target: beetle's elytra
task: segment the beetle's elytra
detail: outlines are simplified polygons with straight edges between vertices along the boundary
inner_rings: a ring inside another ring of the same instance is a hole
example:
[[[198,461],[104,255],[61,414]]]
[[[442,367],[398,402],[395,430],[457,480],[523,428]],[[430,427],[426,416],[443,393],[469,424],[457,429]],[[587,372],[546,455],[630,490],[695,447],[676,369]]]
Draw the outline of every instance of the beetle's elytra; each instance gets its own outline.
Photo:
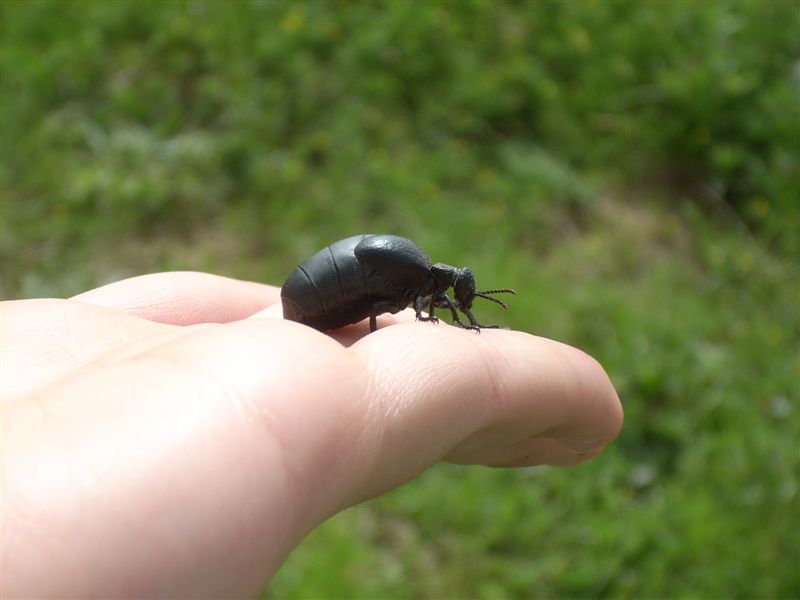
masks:
[[[305,324],[321,331],[332,330],[370,317],[370,332],[377,329],[376,317],[383,313],[396,313],[410,305],[415,309],[417,320],[438,323],[434,308],[449,308],[455,325],[468,329],[495,328],[499,326],[479,324],[471,311],[473,299],[479,297],[492,301],[506,308],[506,304],[490,295],[516,292],[507,288],[477,291],[473,274],[469,268],[458,268],[440,263],[433,264],[425,252],[413,241],[399,236],[386,234],[363,234],[339,240],[306,259],[289,275],[281,291],[284,318]],[[458,311],[467,316],[469,326],[460,319]],[[453,300],[445,293],[452,287],[454,291]],[[426,307],[429,316],[424,316],[422,310]]]

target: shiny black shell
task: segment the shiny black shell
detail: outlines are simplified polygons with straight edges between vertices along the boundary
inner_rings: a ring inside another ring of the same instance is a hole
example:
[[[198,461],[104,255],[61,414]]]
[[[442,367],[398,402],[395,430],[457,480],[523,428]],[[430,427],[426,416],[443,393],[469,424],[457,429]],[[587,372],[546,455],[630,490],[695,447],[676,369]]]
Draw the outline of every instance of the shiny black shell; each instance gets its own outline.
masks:
[[[362,234],[337,241],[304,260],[288,277],[281,290],[284,318],[303,323],[321,331],[339,328],[382,313],[395,313],[407,307],[417,297],[433,286],[430,258],[419,246],[409,239],[393,235]]]

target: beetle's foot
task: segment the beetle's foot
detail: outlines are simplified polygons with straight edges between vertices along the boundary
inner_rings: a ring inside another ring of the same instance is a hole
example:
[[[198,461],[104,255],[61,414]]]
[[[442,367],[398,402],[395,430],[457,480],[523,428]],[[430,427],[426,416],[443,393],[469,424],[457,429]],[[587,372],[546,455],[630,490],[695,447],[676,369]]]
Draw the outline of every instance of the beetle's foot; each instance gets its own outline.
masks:
[[[438,324],[439,320],[439,318],[434,316],[430,316],[426,317],[425,316],[417,315],[416,319],[417,321],[430,322],[436,324]]]
[[[480,333],[482,329],[498,329],[501,327],[495,324],[487,325],[478,324],[476,323],[465,328],[469,329],[474,330],[478,333]]]
[[[460,321],[453,321],[453,325],[461,328],[467,330],[473,330],[480,334],[480,330],[483,326],[476,324],[472,324],[468,325],[459,320]]]

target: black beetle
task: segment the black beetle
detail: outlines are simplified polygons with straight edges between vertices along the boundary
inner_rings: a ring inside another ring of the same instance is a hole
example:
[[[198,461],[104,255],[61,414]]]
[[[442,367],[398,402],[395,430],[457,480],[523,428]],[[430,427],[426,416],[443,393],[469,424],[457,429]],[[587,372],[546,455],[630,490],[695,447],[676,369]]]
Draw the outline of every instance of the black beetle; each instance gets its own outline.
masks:
[[[417,320],[438,322],[433,308],[450,308],[454,323],[466,329],[496,328],[500,326],[479,324],[471,312],[473,298],[478,297],[493,301],[506,308],[506,304],[488,294],[515,293],[511,288],[476,291],[475,280],[470,268],[458,268],[440,263],[433,264],[425,252],[411,240],[399,236],[362,234],[337,241],[303,261],[288,277],[281,290],[284,317],[322,331],[338,328],[370,317],[370,332],[377,330],[376,317],[383,313],[396,313],[410,305],[414,307]],[[457,310],[468,317],[470,324],[466,325],[460,320]],[[446,292],[452,286],[454,290],[454,300],[450,299]],[[429,316],[423,316],[422,311],[427,305]]]

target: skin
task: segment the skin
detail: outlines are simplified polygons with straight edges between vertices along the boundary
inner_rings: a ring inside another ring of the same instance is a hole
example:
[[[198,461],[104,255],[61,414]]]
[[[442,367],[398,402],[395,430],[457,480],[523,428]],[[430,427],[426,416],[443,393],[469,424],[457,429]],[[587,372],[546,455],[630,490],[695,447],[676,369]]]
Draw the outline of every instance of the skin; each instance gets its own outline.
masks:
[[[414,323],[413,311],[379,318],[379,331],[369,335],[367,322],[327,335],[281,318],[279,288],[198,273],[159,273],[122,281],[69,298],[2,302],[0,381],[2,404],[2,597],[252,597],[258,595],[291,549],[314,527],[343,509],[402,485],[438,461],[511,467],[545,464],[571,466],[596,457],[622,426],[622,406],[604,370],[595,360],[573,347],[517,331],[485,330],[480,335],[444,324]]]

